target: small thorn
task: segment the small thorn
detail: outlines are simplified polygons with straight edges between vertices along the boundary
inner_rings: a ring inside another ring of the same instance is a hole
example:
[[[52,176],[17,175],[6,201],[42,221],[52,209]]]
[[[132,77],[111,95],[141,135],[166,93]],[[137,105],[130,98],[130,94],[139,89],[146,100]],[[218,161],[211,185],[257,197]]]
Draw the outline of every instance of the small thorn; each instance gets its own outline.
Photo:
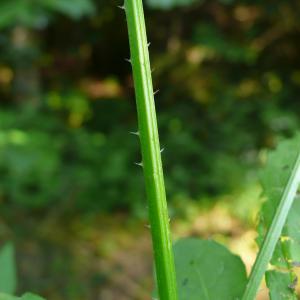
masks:
[[[140,136],[140,135],[139,131],[135,131],[137,132],[128,132],[133,135]]]
[[[131,59],[125,59],[125,61],[131,64],[132,64],[132,63]]]
[[[151,43],[150,41],[147,45],[149,48],[151,44]]]
[[[156,68],[152,68],[151,71],[151,73],[154,73],[155,69]]]
[[[116,6],[119,8],[123,10],[127,9],[126,8],[124,3],[122,6]]]
[[[166,148],[162,148],[160,151],[160,153],[163,153],[165,149]]]
[[[135,163],[135,165],[142,167],[143,167],[143,162],[139,162],[141,163]]]
[[[149,225],[143,225],[146,227],[144,228],[151,229],[151,225],[147,224]]]
[[[160,89],[156,90],[153,94],[154,96],[161,90],[158,90]]]

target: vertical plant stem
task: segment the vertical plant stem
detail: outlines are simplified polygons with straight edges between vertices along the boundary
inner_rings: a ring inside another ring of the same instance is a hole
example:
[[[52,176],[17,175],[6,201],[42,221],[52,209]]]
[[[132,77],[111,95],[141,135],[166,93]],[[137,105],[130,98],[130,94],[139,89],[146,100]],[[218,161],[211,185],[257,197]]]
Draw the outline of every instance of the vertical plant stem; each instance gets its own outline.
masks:
[[[269,263],[272,257],[276,244],[278,241],[282,231],[283,227],[286,222],[287,217],[296,195],[300,180],[300,154],[299,154],[296,161],[291,175],[285,188],[279,204],[277,208],[272,222],[259,252],[256,260],[250,275],[250,277],[244,294],[242,300],[254,300],[257,293],[266,270]]]
[[[139,131],[142,153],[144,174],[148,201],[149,205],[149,214],[153,246],[156,271],[156,276],[160,300],[177,300],[176,278],[169,226],[169,221],[161,158],[161,153],[157,125],[150,63],[146,33],[142,0],[125,0],[124,6],[126,13],[128,25],[129,39],[131,54],[131,62],[133,70],[139,126]]]

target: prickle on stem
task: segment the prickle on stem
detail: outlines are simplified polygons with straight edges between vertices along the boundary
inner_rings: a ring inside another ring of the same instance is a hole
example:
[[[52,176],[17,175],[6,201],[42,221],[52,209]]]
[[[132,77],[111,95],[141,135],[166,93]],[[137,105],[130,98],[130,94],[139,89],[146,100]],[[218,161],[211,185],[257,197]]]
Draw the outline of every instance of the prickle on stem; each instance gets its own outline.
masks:
[[[135,131],[137,132],[128,132],[133,135],[140,136],[140,135],[139,131]]]
[[[158,89],[153,93],[154,97],[160,90]]]
[[[143,162],[139,162],[141,163],[135,163],[135,165],[142,167],[143,167]]]
[[[125,3],[122,5],[118,5],[117,7],[125,11],[126,9]]]

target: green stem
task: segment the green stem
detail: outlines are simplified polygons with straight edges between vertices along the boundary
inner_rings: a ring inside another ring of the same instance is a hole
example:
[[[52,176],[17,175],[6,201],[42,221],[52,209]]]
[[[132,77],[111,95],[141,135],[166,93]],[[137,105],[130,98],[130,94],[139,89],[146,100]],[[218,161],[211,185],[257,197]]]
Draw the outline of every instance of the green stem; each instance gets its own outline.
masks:
[[[286,222],[287,217],[296,195],[300,180],[300,154],[299,154],[296,161],[291,175],[285,188],[271,225],[267,233],[256,260],[254,265],[244,294],[242,300],[254,300],[257,293],[266,270],[271,259],[276,245],[281,234],[283,227]]]
[[[155,108],[150,63],[146,33],[142,0],[125,0],[124,8],[126,12],[128,25],[129,39],[134,80],[139,124],[139,133],[141,144],[146,189],[149,205],[149,214],[156,271],[156,276],[160,300],[177,300],[176,278],[169,226],[169,220],[167,207],[160,148]]]

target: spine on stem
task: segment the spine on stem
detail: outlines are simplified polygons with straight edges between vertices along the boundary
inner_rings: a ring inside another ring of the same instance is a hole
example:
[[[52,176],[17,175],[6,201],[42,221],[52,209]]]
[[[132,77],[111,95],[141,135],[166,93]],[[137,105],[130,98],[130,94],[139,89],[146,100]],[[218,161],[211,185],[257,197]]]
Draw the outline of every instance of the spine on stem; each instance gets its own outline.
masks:
[[[131,56],[130,61],[132,65],[135,89],[139,128],[139,134],[143,159],[140,165],[143,167],[146,187],[146,191],[149,205],[149,214],[155,263],[158,292],[160,300],[177,300],[176,278],[169,225],[169,221],[165,190],[161,157],[161,152],[159,140],[153,90],[147,39],[142,0],[125,0],[124,7],[127,19]]]

